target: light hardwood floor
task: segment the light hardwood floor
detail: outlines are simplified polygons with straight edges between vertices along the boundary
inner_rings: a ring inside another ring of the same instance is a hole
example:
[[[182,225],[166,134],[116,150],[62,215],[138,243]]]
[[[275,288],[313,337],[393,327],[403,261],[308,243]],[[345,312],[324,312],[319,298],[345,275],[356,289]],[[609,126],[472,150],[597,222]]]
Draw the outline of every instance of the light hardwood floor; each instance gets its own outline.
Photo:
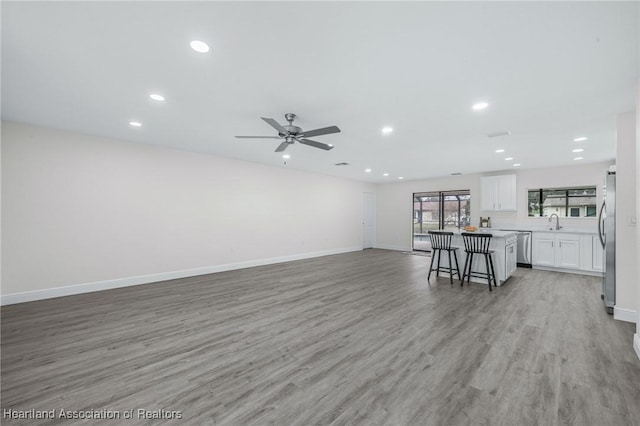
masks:
[[[616,321],[606,314],[600,298],[599,278],[521,269],[503,286],[490,293],[484,284],[450,285],[447,278],[426,280],[429,257],[373,249],[359,252],[2,307],[1,401],[3,410],[113,410],[119,412],[134,409],[181,411],[182,417],[162,424],[389,425],[640,425],[640,363],[632,349],[633,324]],[[2,424],[123,424],[123,421],[28,421],[2,419]],[[159,424],[158,420],[136,419],[125,424]]]

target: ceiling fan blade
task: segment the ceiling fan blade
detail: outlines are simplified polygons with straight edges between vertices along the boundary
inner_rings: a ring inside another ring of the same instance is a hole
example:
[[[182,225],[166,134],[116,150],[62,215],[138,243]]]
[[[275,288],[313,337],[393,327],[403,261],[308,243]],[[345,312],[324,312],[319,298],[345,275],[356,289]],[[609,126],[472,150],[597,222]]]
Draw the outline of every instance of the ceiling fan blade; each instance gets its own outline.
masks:
[[[263,120],[274,128],[280,133],[282,133],[286,134],[287,132],[287,130],[276,121],[275,120],[271,118],[267,118],[261,117],[262,119]]]
[[[303,144],[317,148],[319,148],[325,150],[330,150],[335,146],[328,144],[326,144],[319,142],[307,139],[298,139],[296,140],[302,144]]]
[[[261,138],[276,139],[280,139],[280,137],[278,136],[235,136],[235,138]]]
[[[289,143],[285,141],[284,141],[276,148],[275,152],[281,152],[285,150],[288,147]]]
[[[310,137],[322,135],[335,133],[339,133],[341,130],[336,126],[328,126],[330,127],[321,128],[313,130],[303,132],[304,137]]]

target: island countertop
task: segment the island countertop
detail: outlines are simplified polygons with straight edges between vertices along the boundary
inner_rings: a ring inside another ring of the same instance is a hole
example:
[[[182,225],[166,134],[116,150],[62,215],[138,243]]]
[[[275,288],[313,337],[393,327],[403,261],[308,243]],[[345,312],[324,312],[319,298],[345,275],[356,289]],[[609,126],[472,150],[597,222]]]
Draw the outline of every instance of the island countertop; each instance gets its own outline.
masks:
[[[459,235],[467,232],[471,233],[484,234],[491,234],[495,238],[505,238],[517,234],[517,231],[506,231],[494,229],[487,229],[479,228],[478,230],[473,232],[461,230],[445,230],[453,233]]]

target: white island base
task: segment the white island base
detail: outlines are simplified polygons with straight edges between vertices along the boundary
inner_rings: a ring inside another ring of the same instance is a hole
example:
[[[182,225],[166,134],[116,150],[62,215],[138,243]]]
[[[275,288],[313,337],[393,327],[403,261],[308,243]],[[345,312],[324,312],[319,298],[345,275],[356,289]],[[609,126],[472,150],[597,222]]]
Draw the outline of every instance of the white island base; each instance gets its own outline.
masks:
[[[487,231],[476,231],[476,233],[490,233],[493,237],[490,242],[489,248],[494,251],[492,256],[496,279],[497,286],[501,286],[513,273],[517,267],[517,233],[509,231],[498,231],[492,230],[491,232]],[[463,270],[466,258],[463,239],[459,231],[454,231],[451,245],[458,248],[457,253],[460,273],[464,274]],[[485,255],[477,254],[473,256],[472,272],[486,273]],[[446,251],[443,251],[440,263],[440,267],[449,267],[449,262]],[[470,281],[481,283],[488,284],[488,279],[471,276]],[[440,276],[448,277],[450,275],[446,272],[440,272]],[[434,269],[437,266],[438,258],[437,256],[434,261]],[[455,261],[452,253],[452,259],[455,268]]]

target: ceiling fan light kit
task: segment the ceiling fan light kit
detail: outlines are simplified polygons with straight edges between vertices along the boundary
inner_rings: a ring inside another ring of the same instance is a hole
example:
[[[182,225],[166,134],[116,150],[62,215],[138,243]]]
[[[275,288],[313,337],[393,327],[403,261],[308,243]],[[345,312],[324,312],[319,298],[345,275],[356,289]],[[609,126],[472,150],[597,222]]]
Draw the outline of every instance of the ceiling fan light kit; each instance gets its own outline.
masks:
[[[331,144],[327,144],[305,138],[309,137],[318,136],[335,133],[339,133],[340,129],[336,126],[330,126],[308,131],[304,131],[301,127],[292,125],[296,115],[292,113],[288,113],[284,116],[289,125],[280,125],[277,121],[272,118],[261,117],[261,119],[278,131],[278,136],[234,136],[237,138],[272,138],[283,140],[274,152],[282,152],[290,145],[294,144],[295,142],[324,150],[329,150],[335,147]]]

